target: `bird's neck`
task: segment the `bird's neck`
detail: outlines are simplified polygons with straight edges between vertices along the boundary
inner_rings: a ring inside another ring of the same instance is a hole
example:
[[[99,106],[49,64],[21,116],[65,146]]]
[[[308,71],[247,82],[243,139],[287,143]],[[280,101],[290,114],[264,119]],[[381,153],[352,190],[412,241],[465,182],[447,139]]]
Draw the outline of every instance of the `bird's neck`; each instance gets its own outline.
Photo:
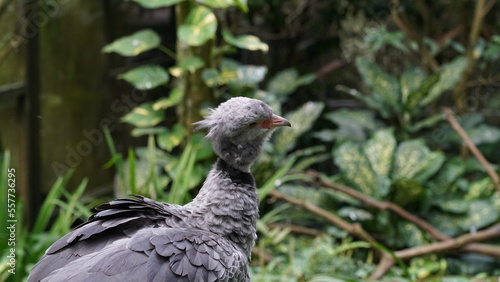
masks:
[[[249,172],[244,172],[233,167],[220,157],[213,167],[199,193],[195,199],[189,205],[193,211],[192,215],[200,224],[199,228],[205,229],[225,237],[240,246],[248,257],[256,237],[256,222],[258,218],[258,197],[256,192],[256,188],[253,176]]]
[[[214,150],[220,158],[224,160],[229,166],[246,173],[250,173],[250,168],[259,155],[262,149],[263,144],[265,140],[263,139],[258,141],[246,142],[239,140],[239,142],[233,142],[230,140],[221,140],[213,142],[213,146]]]

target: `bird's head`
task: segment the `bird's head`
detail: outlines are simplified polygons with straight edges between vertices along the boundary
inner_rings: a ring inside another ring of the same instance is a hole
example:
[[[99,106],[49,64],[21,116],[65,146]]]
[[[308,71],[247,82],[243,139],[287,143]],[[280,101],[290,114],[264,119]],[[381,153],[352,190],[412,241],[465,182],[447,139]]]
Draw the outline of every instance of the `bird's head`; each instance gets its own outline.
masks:
[[[207,129],[208,131],[206,138],[212,140],[214,151],[227,162],[242,170],[248,170],[251,164],[259,154],[263,144],[271,134],[274,128],[282,126],[291,126],[288,120],[284,118],[274,114],[270,106],[259,100],[243,97],[235,97],[221,104],[216,109],[211,109],[209,115],[202,120],[195,123],[197,129]]]

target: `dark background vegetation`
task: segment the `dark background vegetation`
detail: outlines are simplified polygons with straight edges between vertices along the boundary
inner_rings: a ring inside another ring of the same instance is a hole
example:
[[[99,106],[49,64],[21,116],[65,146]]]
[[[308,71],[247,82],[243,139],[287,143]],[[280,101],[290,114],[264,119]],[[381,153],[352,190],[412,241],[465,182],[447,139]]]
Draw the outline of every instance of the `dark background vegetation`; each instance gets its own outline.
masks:
[[[500,276],[500,185],[498,175],[500,136],[500,25],[500,6],[493,0],[428,1],[366,0],[277,0],[133,1],[113,0],[97,1],[53,0],[23,1],[5,0],[0,2],[0,145],[2,152],[2,189],[7,181],[7,167],[16,168],[17,224],[17,275],[9,275],[7,256],[0,257],[0,280],[21,281],[49,244],[90,215],[90,208],[113,197],[137,192],[164,201],[185,203],[194,196],[214,158],[208,145],[190,125],[201,118],[204,110],[236,95],[262,99],[293,122],[293,132],[277,132],[254,169],[262,200],[259,236],[253,259],[252,278],[257,281],[326,281],[375,279],[472,281]],[[207,26],[201,26],[188,15],[194,11],[216,16]],[[205,39],[182,37],[181,25],[202,29]],[[5,195],[2,191],[2,215],[7,219]],[[456,134],[457,123],[467,136]],[[443,107],[454,112],[445,115]],[[237,36],[254,35],[252,39]]]

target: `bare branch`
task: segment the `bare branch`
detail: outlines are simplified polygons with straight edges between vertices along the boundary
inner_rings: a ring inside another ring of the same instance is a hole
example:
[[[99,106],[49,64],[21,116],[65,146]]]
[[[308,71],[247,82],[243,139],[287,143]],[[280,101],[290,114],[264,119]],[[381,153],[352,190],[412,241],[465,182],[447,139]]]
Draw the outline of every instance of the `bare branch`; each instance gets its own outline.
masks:
[[[398,251],[395,252],[395,256],[401,259],[408,259],[419,256],[441,252],[449,252],[454,250],[461,251],[466,251],[467,247],[472,248],[476,251],[479,250],[478,245],[485,249],[491,256],[500,258],[500,247],[491,245],[469,244],[470,243],[480,241],[485,241],[491,239],[500,237],[500,224],[496,224],[487,229],[478,232],[473,234],[465,234],[456,238],[427,245],[410,248]],[[380,279],[395,263],[394,258],[388,255],[384,255],[375,270],[370,277],[370,279]],[[459,248],[463,246],[465,248]]]
[[[312,204],[294,197],[286,195],[274,190],[270,192],[271,196],[285,201],[296,205],[323,218],[331,223],[336,226],[350,233],[351,235],[361,239],[367,242],[380,244],[360,226],[362,225],[356,223],[352,224],[346,221],[334,214]]]
[[[325,181],[319,178],[319,174],[316,172],[310,171],[307,173],[318,179],[314,182],[308,182],[315,186],[321,186],[333,189],[339,191],[352,197],[360,201],[368,207],[376,208],[380,210],[389,210],[397,214],[403,218],[413,223],[420,228],[428,233],[433,237],[438,240],[446,240],[450,238],[442,233],[431,225],[425,221],[410,213],[394,203],[382,201],[378,201],[351,188],[340,184]]]
[[[445,113],[446,117],[450,124],[453,128],[460,136],[466,145],[472,153],[485,169],[488,174],[492,180],[494,184],[496,189],[500,192],[500,179],[498,175],[494,170],[486,159],[469,137],[468,135],[455,118],[452,112],[449,108],[444,108],[443,111]]]
[[[326,232],[321,231],[311,228],[290,224],[274,223],[267,225],[272,228],[284,228],[288,229],[292,232],[298,234],[310,236],[314,237],[318,237],[326,234]]]

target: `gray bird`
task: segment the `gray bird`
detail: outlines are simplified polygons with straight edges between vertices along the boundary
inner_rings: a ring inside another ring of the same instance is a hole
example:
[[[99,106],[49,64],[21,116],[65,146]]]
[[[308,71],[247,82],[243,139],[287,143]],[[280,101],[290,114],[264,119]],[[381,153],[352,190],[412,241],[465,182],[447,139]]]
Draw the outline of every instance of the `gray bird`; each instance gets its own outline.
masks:
[[[96,207],[96,212],[84,223],[55,242],[31,271],[28,282],[41,281],[223,281],[249,281],[248,261],[256,236],[256,222],[258,218],[258,199],[254,179],[249,169],[260,153],[264,142],[269,138],[274,128],[281,126],[291,126],[287,120],[272,113],[271,107],[261,101],[238,96],[222,103],[203,120],[196,123],[198,129],[208,129],[206,137],[212,141],[213,149],[219,157],[213,166],[200,191],[193,201],[183,206],[159,202],[135,194],[129,198],[121,198]]]

